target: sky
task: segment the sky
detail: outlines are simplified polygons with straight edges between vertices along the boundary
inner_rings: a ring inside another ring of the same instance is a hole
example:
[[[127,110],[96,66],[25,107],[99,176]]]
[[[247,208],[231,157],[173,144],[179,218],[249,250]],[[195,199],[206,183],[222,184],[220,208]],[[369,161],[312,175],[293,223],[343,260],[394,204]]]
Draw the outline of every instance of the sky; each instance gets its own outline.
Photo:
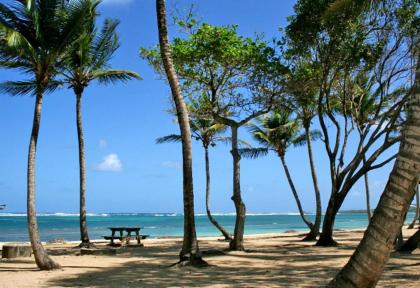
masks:
[[[139,47],[152,48],[158,41],[154,0],[104,0],[99,9],[102,17],[112,17],[120,20],[119,32],[121,45],[111,62],[114,68],[129,69],[139,73],[143,79],[110,86],[100,86],[93,84],[87,88],[83,101],[83,120],[85,139],[87,174],[87,210],[92,213],[113,212],[158,212],[181,213],[183,208],[182,198],[181,144],[155,144],[155,138],[179,132],[173,117],[166,112],[169,107],[169,88],[139,56]],[[38,212],[78,212],[79,180],[75,98],[70,90],[62,89],[44,97],[41,125],[37,151],[36,170],[36,199]],[[7,212],[21,212],[26,210],[26,171],[28,147],[35,99],[30,96],[14,97],[0,94],[0,130],[2,134],[0,144],[0,204],[7,204]],[[215,25],[237,24],[239,34],[253,37],[257,33],[263,33],[267,40],[280,36],[279,29],[286,26],[288,16],[293,14],[294,0],[247,0],[237,1],[211,0],[196,0],[195,4],[197,15],[202,21]],[[241,164],[241,184],[244,201],[249,213],[291,213],[297,210],[278,157],[274,154],[257,160],[242,159]],[[212,180],[211,211],[220,213],[233,212],[235,207],[230,199],[232,192],[232,162],[228,147],[220,144],[210,151]],[[305,211],[314,211],[314,195],[306,147],[289,149],[286,158]],[[193,162],[195,205],[196,213],[205,212],[205,187],[204,154],[201,145],[195,141],[193,148]],[[323,143],[318,142],[313,145],[322,196],[323,209],[325,210],[330,192],[328,164]],[[391,166],[370,173],[372,207],[376,205],[388,178]],[[343,205],[342,209],[364,209],[365,201],[363,184],[360,180],[349,194]],[[168,16],[176,10],[186,12],[192,1],[182,0],[168,0]],[[11,71],[0,70],[0,81],[23,79],[23,76]],[[173,24],[169,28],[170,37],[178,35],[178,29]],[[249,139],[248,131],[240,129],[240,138]]]

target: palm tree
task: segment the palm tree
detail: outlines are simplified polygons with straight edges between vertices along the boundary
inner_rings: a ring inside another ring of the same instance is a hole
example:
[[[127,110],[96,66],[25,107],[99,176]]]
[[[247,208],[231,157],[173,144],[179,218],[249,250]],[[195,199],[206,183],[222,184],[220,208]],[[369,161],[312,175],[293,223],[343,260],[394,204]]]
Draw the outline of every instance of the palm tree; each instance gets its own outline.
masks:
[[[35,163],[37,142],[40,125],[42,104],[44,94],[55,90],[60,85],[56,78],[63,63],[63,58],[69,46],[80,34],[84,27],[85,19],[89,18],[89,1],[76,1],[63,5],[60,0],[20,1],[16,0],[13,5],[0,4],[0,66],[5,68],[18,69],[31,77],[27,80],[19,81],[10,81],[2,83],[0,89],[13,95],[35,94],[35,106],[33,124],[29,145],[27,183],[27,211],[29,236],[37,265],[41,270],[51,270],[61,267],[50,258],[42,245],[37,224],[35,204]]]
[[[138,79],[141,77],[134,72],[126,70],[115,70],[110,68],[109,62],[115,52],[119,46],[118,36],[116,30],[119,22],[115,20],[106,19],[101,31],[97,31],[95,26],[96,14],[90,20],[90,25],[77,41],[71,47],[66,63],[66,68],[63,73],[65,80],[73,90],[76,96],[77,126],[79,154],[80,182],[80,222],[81,242],[80,247],[89,247],[92,245],[89,239],[86,218],[86,176],[85,159],[84,142],[82,122],[82,98],[85,90],[91,82],[96,80],[102,84],[109,84],[121,81],[127,81],[134,78]],[[94,11],[99,3],[98,1],[92,1],[92,11]]]
[[[156,5],[158,25],[159,39],[161,56],[164,68],[172,93],[173,100],[176,108],[181,135],[183,156],[183,189],[184,211],[184,229],[183,244],[180,253],[180,264],[186,264],[202,266],[207,264],[202,258],[197,239],[196,234],[194,214],[194,199],[193,186],[192,163],[192,153],[191,134],[188,111],[186,104],[180,90],[178,79],[173,64],[171,49],[169,45],[166,18],[166,13],[165,0],[156,0]]]
[[[301,218],[310,230],[308,236],[313,235],[317,236],[319,231],[319,226],[317,227],[307,218],[301,204],[297,191],[286,162],[285,155],[288,148],[292,145],[303,145],[306,141],[306,134],[300,134],[301,127],[298,120],[291,118],[292,114],[291,110],[285,109],[284,110],[271,112],[270,114],[256,119],[259,124],[249,124],[250,128],[249,128],[255,140],[259,142],[264,148],[249,148],[239,149],[242,156],[253,158],[266,154],[270,151],[274,151],[280,158],[290,187],[296,202]],[[309,138],[313,139],[318,136],[318,133],[312,132]]]
[[[63,63],[63,57],[71,43],[79,36],[84,25],[84,21],[90,11],[88,1],[77,1],[64,5],[58,0],[43,1],[17,1],[9,6],[0,3],[0,67],[15,69],[22,71],[30,76],[29,80],[19,81],[10,81],[2,83],[0,87],[2,91],[15,95],[35,94],[35,107],[33,123],[29,146],[28,161],[27,198],[28,231],[37,266],[43,270],[51,270],[61,267],[49,257],[41,243],[36,216],[35,203],[35,165],[36,149],[41,118],[42,101],[45,93],[53,91],[60,85],[56,78],[58,70]]]
[[[321,204],[321,197],[315,165],[313,153],[311,131],[312,120],[317,114],[317,104],[318,95],[316,86],[314,83],[317,77],[316,70],[311,67],[310,63],[302,60],[297,63],[296,68],[291,75],[291,78],[288,83],[291,96],[291,105],[301,123],[304,128],[307,146],[309,162],[311,171],[311,175],[315,194],[316,206],[316,213],[314,225],[310,233],[302,240],[309,241],[316,240],[320,230],[322,209]]]

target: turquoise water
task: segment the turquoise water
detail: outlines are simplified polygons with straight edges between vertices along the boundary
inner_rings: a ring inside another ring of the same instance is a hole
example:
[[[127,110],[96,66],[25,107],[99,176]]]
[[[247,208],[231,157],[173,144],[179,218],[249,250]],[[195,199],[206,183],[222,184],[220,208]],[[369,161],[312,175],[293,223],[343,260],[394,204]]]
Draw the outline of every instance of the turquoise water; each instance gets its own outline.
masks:
[[[182,236],[183,232],[183,216],[179,214],[152,213],[154,214],[135,213],[137,214],[92,214],[88,215],[88,220],[89,234],[91,239],[101,239],[103,235],[110,235],[108,227],[123,226],[139,226],[143,228],[141,233],[150,235],[151,237],[174,236]],[[307,228],[298,215],[282,214],[247,214],[245,234],[257,234],[283,232],[289,230],[307,230]],[[59,213],[42,214],[38,217],[38,221],[42,240],[46,241],[54,239],[64,239],[70,241],[79,240],[79,220],[78,215]],[[0,213],[0,242],[19,241],[28,241],[26,221],[26,215],[20,214]],[[367,224],[367,217],[365,213],[353,213],[345,212],[337,215],[335,229],[356,228],[364,228]],[[198,236],[219,236],[220,234],[212,225],[208,220],[206,215],[196,215],[196,224]],[[234,215],[230,214],[214,214],[215,218],[231,232],[234,228]],[[407,219],[411,220],[414,215],[408,214]]]

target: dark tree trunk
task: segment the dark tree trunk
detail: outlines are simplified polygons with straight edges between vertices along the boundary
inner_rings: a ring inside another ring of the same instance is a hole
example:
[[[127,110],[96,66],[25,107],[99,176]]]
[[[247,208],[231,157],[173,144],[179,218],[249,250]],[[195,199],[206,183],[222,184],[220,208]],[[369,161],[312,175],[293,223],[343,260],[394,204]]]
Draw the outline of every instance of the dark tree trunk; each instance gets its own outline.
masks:
[[[284,155],[280,154],[279,154],[287,179],[293,195],[295,199],[301,217],[303,221],[308,227],[312,232],[313,226],[313,225],[310,221],[306,216],[304,211],[303,210],[301,203],[294,184],[292,179],[287,165],[285,159]]]
[[[398,249],[399,252],[410,253],[412,253],[415,249],[419,248],[420,242],[420,229],[419,229]]]
[[[412,222],[408,227],[408,229],[413,229],[418,220],[420,225],[420,209],[419,189],[417,185],[416,190],[416,209],[415,216]]]
[[[168,34],[166,20],[166,13],[165,0],[156,0],[156,6],[158,22],[159,40],[162,60],[171,90],[173,98],[175,103],[182,141],[183,169],[183,191],[184,213],[184,231],[183,244],[180,253],[180,264],[205,265],[206,263],[202,258],[196,235],[194,212],[193,178],[192,169],[192,154],[191,133],[187,108],[179,87],[178,79],[175,71],[168,39]]]
[[[305,126],[305,131],[307,143],[308,154],[310,162],[311,175],[312,177],[315,195],[316,203],[316,215],[314,224],[311,230],[308,234],[303,240],[306,241],[315,241],[319,233],[321,222],[321,215],[322,211],[321,204],[321,196],[317,177],[316,170],[313,157],[312,144],[312,140],[311,138],[309,126]]]
[[[35,202],[36,194],[35,171],[36,153],[37,143],[40,125],[42,105],[43,93],[38,91],[36,96],[36,100],[33,123],[29,147],[28,159],[27,182],[27,213],[29,237],[37,266],[42,270],[51,270],[60,268],[60,265],[54,261],[48,255],[41,242],[36,215],[36,206]]]
[[[241,157],[238,150],[238,126],[231,126],[232,140],[231,152],[233,159],[233,195],[231,198],[234,202],[236,213],[236,217],[234,233],[234,237],[230,243],[230,250],[237,251],[244,251],[244,246],[243,239],[245,222],[246,214],[246,208],[244,203],[241,198],[240,179],[240,163]]]
[[[372,216],[371,214],[370,197],[370,193],[369,184],[368,173],[367,171],[364,175],[365,190],[366,196],[366,206],[367,212],[368,220],[369,222]],[[364,154],[363,159],[363,165],[366,165],[366,157]]]
[[[211,214],[210,207],[209,209],[210,195],[210,180],[211,182],[210,175],[210,167],[209,154],[209,150],[208,146],[204,146],[205,152],[205,157],[206,177],[206,210],[209,221],[220,231],[225,238],[225,240],[232,240],[232,238],[230,234],[225,230],[223,226],[220,225],[217,221]]]
[[[81,242],[80,247],[90,247],[91,245],[88,234],[86,211],[86,172],[85,161],[84,144],[84,140],[82,122],[82,109],[81,105],[82,97],[82,93],[76,93],[76,100],[77,122],[78,141],[79,153],[79,157],[80,191],[80,224]]]
[[[333,229],[336,215],[338,211],[338,209],[335,205],[336,197],[334,193],[333,192],[330,198],[324,218],[323,224],[322,231],[318,240],[316,244],[316,246],[322,246],[326,247],[331,246],[336,246],[337,242],[333,239]]]
[[[402,227],[399,232],[395,242],[394,244],[394,248],[395,250],[399,250],[403,245],[404,243],[404,239],[402,229]]]
[[[329,284],[328,287],[355,287],[359,288],[368,287],[374,287],[378,281],[393,248],[393,244],[403,224],[405,215],[409,207],[415,193],[415,189],[419,182],[420,174],[420,134],[419,130],[420,124],[420,60],[417,64],[415,85],[410,99],[407,105],[407,121],[402,132],[402,139],[398,155],[386,186],[363,238],[349,261]]]

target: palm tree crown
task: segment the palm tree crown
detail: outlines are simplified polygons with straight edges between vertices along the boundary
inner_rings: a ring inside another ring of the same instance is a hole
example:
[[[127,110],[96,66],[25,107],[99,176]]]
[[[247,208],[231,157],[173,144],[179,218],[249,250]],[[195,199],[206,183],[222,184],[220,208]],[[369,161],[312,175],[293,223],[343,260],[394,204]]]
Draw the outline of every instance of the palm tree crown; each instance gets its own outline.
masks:
[[[66,60],[67,69],[63,73],[66,79],[77,95],[84,92],[84,90],[92,80],[97,80],[101,83],[108,84],[120,81],[126,81],[135,78],[140,80],[140,76],[136,73],[128,70],[119,70],[111,69],[109,62],[117,49],[119,48],[119,41],[116,31],[119,21],[116,20],[106,19],[100,32],[94,28],[95,17],[92,17],[89,27],[72,46],[69,54]],[[94,1],[92,5],[96,6],[98,2]]]
[[[266,153],[270,150],[274,151],[280,156],[284,156],[288,147],[291,145],[300,145],[304,143],[306,136],[300,133],[301,127],[297,119],[292,119],[292,113],[288,110],[281,111],[283,112],[274,111],[257,119],[257,124],[253,123],[249,125],[253,138],[265,148],[258,151],[251,148],[249,152],[245,149],[241,149],[242,153],[240,154],[247,154],[244,156],[257,157],[259,153]],[[252,149],[254,153],[258,153],[255,155],[248,155]]]
[[[85,25],[85,19],[89,19],[90,7],[90,1],[74,1],[64,5],[61,0],[39,1],[14,1],[13,5],[7,6],[0,3],[0,66],[4,68],[16,69],[30,75],[30,79],[19,81],[7,81],[1,84],[0,90],[13,95],[19,95],[41,93],[55,90],[61,83],[55,79],[59,72],[70,44],[78,38]]]

